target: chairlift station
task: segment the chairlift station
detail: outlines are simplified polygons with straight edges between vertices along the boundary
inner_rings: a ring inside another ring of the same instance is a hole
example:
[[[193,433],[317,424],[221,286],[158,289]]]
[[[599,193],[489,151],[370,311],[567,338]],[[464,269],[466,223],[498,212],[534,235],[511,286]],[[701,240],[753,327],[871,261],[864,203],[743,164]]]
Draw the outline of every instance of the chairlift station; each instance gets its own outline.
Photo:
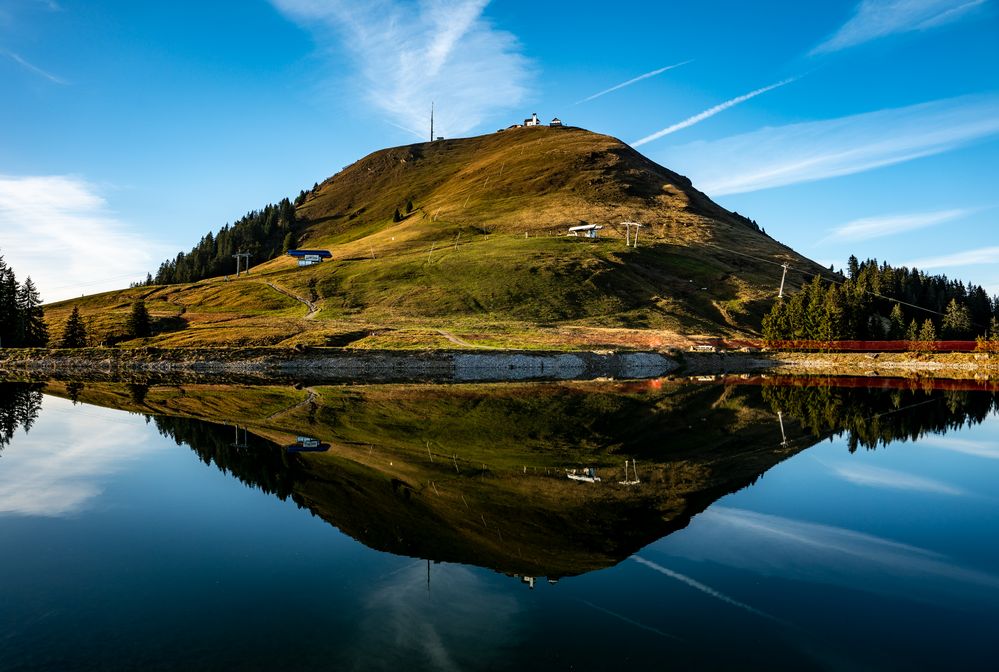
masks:
[[[332,259],[332,254],[327,250],[296,250],[288,250],[287,254],[292,257],[298,259],[298,266],[302,267],[315,265],[327,259]]]

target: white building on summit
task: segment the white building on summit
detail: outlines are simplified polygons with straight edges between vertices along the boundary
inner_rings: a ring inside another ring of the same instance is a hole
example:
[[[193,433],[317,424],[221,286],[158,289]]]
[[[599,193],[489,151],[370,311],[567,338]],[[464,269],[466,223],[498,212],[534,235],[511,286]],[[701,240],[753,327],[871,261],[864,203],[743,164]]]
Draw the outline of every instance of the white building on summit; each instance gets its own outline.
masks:
[[[506,130],[528,127],[540,127],[544,125],[542,121],[539,118],[537,113],[533,113],[531,118],[525,119],[523,124],[514,124],[504,129],[498,129],[497,133]],[[554,117],[549,125],[552,127],[564,127],[563,122],[558,117]]]

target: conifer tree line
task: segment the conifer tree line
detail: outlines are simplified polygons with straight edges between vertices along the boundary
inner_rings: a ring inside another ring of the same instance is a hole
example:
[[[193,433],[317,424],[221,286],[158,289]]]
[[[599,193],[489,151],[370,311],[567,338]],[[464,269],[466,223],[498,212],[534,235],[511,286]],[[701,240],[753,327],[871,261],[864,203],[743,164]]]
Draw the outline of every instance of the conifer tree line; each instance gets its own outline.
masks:
[[[0,254],[0,347],[44,347],[49,340],[40,296],[31,278],[27,277],[23,283],[18,283],[13,269],[9,267]]]
[[[983,287],[949,279],[944,275],[928,275],[914,268],[896,268],[873,259],[861,262],[851,255],[846,279],[842,283],[828,282],[817,276],[791,297],[777,300],[764,318],[762,326],[763,337],[768,340],[902,340],[909,341],[966,340],[981,338],[999,339],[999,297],[990,297]]]
[[[235,261],[231,256],[238,252],[249,252],[254,263],[266,261],[275,257],[295,246],[298,223],[294,204],[286,198],[275,204],[269,204],[261,210],[251,211],[231,225],[227,224],[215,234],[208,232],[188,253],[180,252],[175,258],[162,262],[155,276],[149,273],[143,285],[185,283],[235,272]],[[304,191],[295,202],[304,201]]]

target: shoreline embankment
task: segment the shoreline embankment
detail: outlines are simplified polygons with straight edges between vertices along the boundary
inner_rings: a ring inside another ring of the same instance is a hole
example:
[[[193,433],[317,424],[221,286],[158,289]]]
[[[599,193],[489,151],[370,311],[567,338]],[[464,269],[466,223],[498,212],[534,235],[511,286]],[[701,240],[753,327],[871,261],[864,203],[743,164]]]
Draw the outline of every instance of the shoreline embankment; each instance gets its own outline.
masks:
[[[107,379],[134,377],[201,379],[236,378],[250,381],[357,382],[489,382],[541,380],[646,379],[670,376],[767,373],[795,375],[883,377],[930,377],[964,379],[999,379],[999,354],[977,353],[837,353],[641,351],[373,350],[338,348],[166,348],[0,349],[0,377],[69,377]]]
[[[90,348],[77,350],[42,350],[0,351],[0,374],[19,376],[85,376],[89,374],[102,378],[137,375],[208,378],[214,377],[321,382],[416,382],[420,381],[469,382],[543,380],[586,380],[598,378],[640,379],[661,377],[674,372],[680,367],[676,360],[660,352],[563,351],[489,351],[437,350],[419,351],[322,348],[281,349],[277,348],[129,349]]]

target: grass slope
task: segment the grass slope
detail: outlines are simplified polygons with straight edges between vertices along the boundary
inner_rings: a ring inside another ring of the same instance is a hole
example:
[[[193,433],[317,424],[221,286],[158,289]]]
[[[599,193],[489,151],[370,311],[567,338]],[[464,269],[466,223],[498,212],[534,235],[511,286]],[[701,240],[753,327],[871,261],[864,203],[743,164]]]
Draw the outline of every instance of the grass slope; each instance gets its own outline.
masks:
[[[299,247],[331,249],[335,261],[304,269],[286,256],[257,265],[249,277],[208,280],[188,285],[125,290],[58,303],[46,308],[52,334],[58,334],[73,305],[79,307],[97,341],[121,338],[130,302],[143,297],[156,321],[154,336],[132,345],[353,345],[357,347],[455,347],[442,329],[476,345],[530,347],[561,345],[650,346],[679,343],[688,335],[754,332],[774,295],[782,261],[816,273],[823,270],[757,230],[751,222],[714,204],[685,178],[654,163],[616,139],[579,129],[540,127],[382,150],[358,161],[322,183],[299,208]],[[603,225],[600,240],[566,237],[568,227],[582,223]],[[625,247],[624,221],[643,223],[639,248]],[[407,214],[397,223],[392,216],[396,209]],[[798,285],[803,279],[792,273],[788,283]]]

